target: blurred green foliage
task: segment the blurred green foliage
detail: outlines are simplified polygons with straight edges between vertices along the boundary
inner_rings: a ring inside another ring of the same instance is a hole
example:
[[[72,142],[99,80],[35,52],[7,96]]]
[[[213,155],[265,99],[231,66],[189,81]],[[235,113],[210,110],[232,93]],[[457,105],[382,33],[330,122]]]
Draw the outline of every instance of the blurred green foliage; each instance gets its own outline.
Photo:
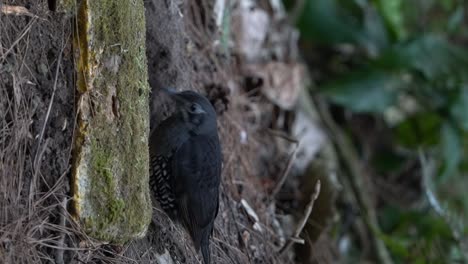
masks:
[[[415,211],[403,212],[397,208],[387,207],[383,211],[380,223],[384,230],[393,230],[388,234],[381,234],[381,237],[385,242],[392,253],[396,256],[399,263],[447,263],[447,254],[451,249],[451,243],[445,243],[452,240],[452,235],[451,230],[442,219],[436,215],[426,212],[419,212]]]
[[[468,2],[457,0],[305,0],[301,14],[296,20],[307,59],[307,53],[320,53],[324,48],[333,53],[329,61],[341,63],[338,67],[327,67],[328,61],[315,63],[311,67],[320,68],[323,63],[324,73],[318,84],[319,92],[327,96],[329,100],[354,113],[364,113],[373,115],[385,121],[393,136],[394,148],[401,148],[417,157],[419,149],[428,154],[437,165],[436,176],[429,179],[435,186],[435,192],[450,216],[448,220],[422,210],[430,208],[429,203],[416,209],[408,210],[384,207],[379,213],[383,232],[382,237],[397,263],[450,263],[464,256],[462,250],[452,231],[461,232],[465,244],[468,222],[468,198],[462,189],[453,186],[468,186],[468,160],[466,155],[468,143],[468,49],[468,20],[466,16]],[[382,155],[374,166],[379,170],[393,170],[398,162],[403,163],[405,159]],[[294,8],[295,1],[284,1],[286,6]]]

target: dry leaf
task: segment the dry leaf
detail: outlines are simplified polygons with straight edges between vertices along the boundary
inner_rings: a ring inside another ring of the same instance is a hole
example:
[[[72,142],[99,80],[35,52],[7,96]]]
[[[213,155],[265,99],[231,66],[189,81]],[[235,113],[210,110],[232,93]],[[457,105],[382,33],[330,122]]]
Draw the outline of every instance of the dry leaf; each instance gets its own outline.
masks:
[[[253,2],[249,0],[241,0],[239,7],[233,14],[232,18],[233,32],[234,32],[236,45],[239,51],[249,62],[257,59],[261,56],[264,44],[270,24],[270,19],[268,15],[264,10],[257,8]]]
[[[248,67],[247,71],[248,71],[247,75],[260,77],[263,81],[263,85],[261,88],[262,93],[271,101],[283,109],[290,110],[295,106],[299,97],[300,90],[305,86],[306,79],[305,68],[302,64],[298,63],[270,62],[272,63],[252,65]]]
[[[17,15],[15,16],[24,15],[34,17],[36,16],[31,13],[30,13],[28,9],[22,6],[3,5],[0,5],[1,12],[6,15]]]

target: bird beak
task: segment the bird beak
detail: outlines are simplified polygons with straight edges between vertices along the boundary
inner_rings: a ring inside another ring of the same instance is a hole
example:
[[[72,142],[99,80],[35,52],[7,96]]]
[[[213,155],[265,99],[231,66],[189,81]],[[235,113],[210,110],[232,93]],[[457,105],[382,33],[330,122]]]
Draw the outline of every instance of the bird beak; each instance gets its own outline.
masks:
[[[176,102],[176,104],[179,104],[183,102],[183,99],[178,96],[179,94],[175,89],[167,88],[161,88],[164,94],[168,95],[170,98]]]
[[[173,89],[169,88],[161,88],[162,91],[168,95],[172,96],[173,95],[177,94],[177,91]]]

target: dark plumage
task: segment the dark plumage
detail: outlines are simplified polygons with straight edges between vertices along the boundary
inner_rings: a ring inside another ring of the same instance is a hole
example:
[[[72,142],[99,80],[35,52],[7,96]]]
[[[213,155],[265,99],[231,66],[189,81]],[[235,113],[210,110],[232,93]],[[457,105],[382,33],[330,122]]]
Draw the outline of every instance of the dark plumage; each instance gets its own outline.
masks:
[[[176,111],[151,132],[149,143],[150,147],[150,186],[158,202],[164,211],[174,220],[182,222],[190,234],[197,251],[201,249],[205,264],[210,264],[209,239],[213,231],[214,221],[218,213],[219,201],[219,190],[222,158],[216,123],[216,113],[210,102],[200,94],[190,91],[177,92],[166,91],[176,103]]]

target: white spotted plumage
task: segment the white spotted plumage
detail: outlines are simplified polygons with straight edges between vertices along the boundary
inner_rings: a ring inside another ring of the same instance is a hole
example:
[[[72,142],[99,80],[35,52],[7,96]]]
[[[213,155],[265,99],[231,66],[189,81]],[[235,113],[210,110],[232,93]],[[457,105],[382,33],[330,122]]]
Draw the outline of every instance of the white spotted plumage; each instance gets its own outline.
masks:
[[[170,212],[175,210],[175,200],[173,190],[171,184],[170,178],[169,163],[172,157],[156,156],[151,157],[150,175],[150,186],[154,194],[156,199],[164,211]]]

